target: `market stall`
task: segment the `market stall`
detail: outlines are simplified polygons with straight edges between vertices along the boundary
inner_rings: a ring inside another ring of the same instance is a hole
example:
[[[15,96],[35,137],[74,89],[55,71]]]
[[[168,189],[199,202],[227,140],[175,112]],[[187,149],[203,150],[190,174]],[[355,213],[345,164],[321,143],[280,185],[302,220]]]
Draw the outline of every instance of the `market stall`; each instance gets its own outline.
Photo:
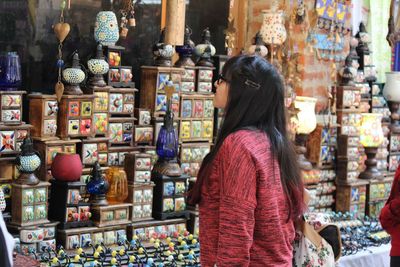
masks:
[[[366,12],[353,28],[355,8],[351,1],[259,1],[231,0],[220,7],[224,23],[191,26],[202,17],[216,17],[208,12],[193,12],[192,8],[202,6],[196,1],[171,0],[145,4],[126,0],[104,5],[94,1],[78,2],[62,0],[51,13],[51,34],[39,31],[38,22],[50,27],[31,13],[35,8],[44,13],[43,6],[31,7],[29,15],[35,18],[34,41],[45,46],[29,47],[31,57],[18,50],[21,45],[16,37],[0,41],[0,87],[0,206],[9,231],[14,236],[16,252],[51,266],[141,266],[200,266],[199,208],[187,205],[186,194],[196,180],[203,159],[211,150],[222,121],[223,110],[215,109],[213,104],[214,84],[229,57],[242,53],[257,55],[266,58],[281,72],[286,88],[286,106],[289,117],[291,138],[295,146],[304,181],[311,197],[306,221],[317,229],[326,224],[336,225],[340,232],[340,252],[338,266],[389,266],[390,237],[382,228],[377,218],[388,197],[400,157],[400,144],[398,76],[398,47],[392,34],[390,45],[394,47],[392,72],[384,75],[391,67],[381,62],[390,60],[390,47],[377,31],[374,24],[377,18]],[[27,58],[36,58],[40,49],[52,51],[54,58],[43,57],[39,70],[53,64],[55,70],[35,75],[34,59],[27,64]],[[4,5],[4,9],[16,13],[17,7]],[[389,9],[382,12],[387,23]],[[154,23],[153,13],[159,21]],[[155,38],[149,42],[150,33]]]

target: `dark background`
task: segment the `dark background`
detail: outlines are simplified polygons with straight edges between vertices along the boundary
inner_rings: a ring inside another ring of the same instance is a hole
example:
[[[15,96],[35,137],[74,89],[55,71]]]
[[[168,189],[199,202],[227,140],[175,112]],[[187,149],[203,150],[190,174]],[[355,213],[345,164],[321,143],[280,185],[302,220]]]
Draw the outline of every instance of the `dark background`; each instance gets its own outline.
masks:
[[[54,86],[57,80],[57,70],[56,63],[58,42],[53,32],[52,25],[58,22],[60,13],[60,6],[61,0],[0,0],[0,52],[11,51],[17,51],[21,59],[23,80],[21,89],[29,92],[40,92],[54,94]],[[140,65],[152,65],[152,47],[159,39],[161,16],[161,0],[138,0],[135,7],[136,27],[129,29],[128,37],[124,40],[120,39],[117,45],[125,46],[126,50],[122,58],[122,64],[133,67],[134,80],[140,89]],[[95,55],[96,44],[93,36],[93,32],[96,14],[102,10],[114,10],[119,21],[121,16],[119,12],[120,1],[114,0],[112,6],[110,0],[71,0],[71,10],[65,10],[64,18],[71,25],[71,31],[64,42],[63,53],[63,58],[67,66],[71,61],[71,56],[74,51],[78,50],[82,65],[86,65],[87,60]],[[227,28],[227,19],[229,10],[229,0],[187,0],[186,15],[186,24],[193,29],[192,39],[196,44],[200,42],[203,29],[209,26],[212,36],[211,41],[215,46],[218,54],[225,54],[223,30]]]

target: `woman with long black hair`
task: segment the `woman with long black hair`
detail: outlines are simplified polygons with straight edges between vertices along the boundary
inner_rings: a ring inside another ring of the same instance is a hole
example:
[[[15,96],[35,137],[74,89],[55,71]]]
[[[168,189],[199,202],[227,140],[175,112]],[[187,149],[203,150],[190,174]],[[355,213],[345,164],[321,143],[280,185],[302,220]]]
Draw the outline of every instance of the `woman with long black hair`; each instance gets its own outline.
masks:
[[[225,109],[223,122],[214,147],[204,159],[194,188],[189,192],[188,200],[191,205],[199,204],[200,220],[201,265],[206,267],[211,266],[292,266],[292,244],[295,234],[294,221],[300,218],[304,210],[303,192],[304,188],[293,145],[288,138],[284,98],[284,86],[278,71],[263,58],[255,56],[237,56],[227,61],[216,84],[215,107]]]

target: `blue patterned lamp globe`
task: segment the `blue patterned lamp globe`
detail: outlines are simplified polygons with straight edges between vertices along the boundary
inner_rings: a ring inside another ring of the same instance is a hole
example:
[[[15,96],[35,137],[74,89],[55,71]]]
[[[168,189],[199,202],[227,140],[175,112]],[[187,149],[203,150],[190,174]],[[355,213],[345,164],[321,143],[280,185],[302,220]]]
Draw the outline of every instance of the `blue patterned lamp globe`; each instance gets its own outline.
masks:
[[[39,180],[34,173],[40,166],[41,164],[40,154],[33,149],[33,143],[31,137],[26,137],[23,142],[21,146],[21,153],[16,158],[15,163],[16,167],[20,173],[19,177],[15,182],[19,184],[34,185],[38,184]]]
[[[179,52],[179,59],[175,64],[175,66],[180,67],[191,66],[195,66],[195,64],[191,59],[195,46],[194,42],[190,39],[192,32],[192,31],[187,25],[185,28],[184,44],[181,46],[177,46],[175,50],[178,54]]]
[[[117,19],[115,13],[111,11],[102,11],[97,14],[94,32],[94,36],[95,40],[104,46],[114,46],[115,44],[119,39],[119,32]]]
[[[89,60],[87,64],[88,64],[88,68],[90,72],[93,76],[90,79],[90,84],[93,86],[103,87],[106,86],[106,83],[103,75],[107,73],[109,70],[109,65],[104,59],[102,46],[100,43],[97,47],[96,58],[92,59]]]
[[[90,181],[87,183],[86,188],[88,192],[90,195],[90,202],[95,206],[104,206],[108,205],[108,203],[106,199],[106,192],[107,194],[109,188],[109,184],[108,182],[104,177],[102,173],[101,167],[98,161],[96,161],[94,166],[92,170],[91,177]]]

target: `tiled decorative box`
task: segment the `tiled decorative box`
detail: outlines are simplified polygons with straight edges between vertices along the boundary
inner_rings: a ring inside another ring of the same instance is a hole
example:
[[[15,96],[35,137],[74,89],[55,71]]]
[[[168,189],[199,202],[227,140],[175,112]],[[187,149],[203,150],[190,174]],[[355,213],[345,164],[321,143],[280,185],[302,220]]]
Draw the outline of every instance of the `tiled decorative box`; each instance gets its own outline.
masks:
[[[109,128],[109,132],[108,135],[110,139],[110,145],[121,145],[132,146],[133,140],[134,128],[134,124],[135,118],[131,117],[126,118],[120,117],[116,117],[114,118],[110,118]]]
[[[371,217],[377,218],[378,217],[390,194],[392,184],[393,180],[393,176],[378,180],[373,180],[369,182],[369,185],[367,185],[367,215]]]
[[[109,146],[108,161],[108,165],[111,166],[124,166],[124,162],[125,156],[127,153],[131,153],[138,150],[138,148],[130,146],[111,146],[110,148]]]
[[[58,139],[56,136],[57,128],[58,104],[57,99],[55,95],[31,94],[28,95],[29,101],[29,121],[33,126],[31,132],[31,136],[45,140]]]
[[[94,138],[83,140],[77,144],[77,150],[81,157],[82,163],[85,166],[90,166],[94,165],[97,160],[100,165],[108,165],[108,148],[109,138],[99,137],[98,138]]]
[[[150,182],[151,176],[151,161],[152,157],[150,154],[140,153],[130,153],[125,155],[124,168],[127,175],[128,181],[130,184],[139,183],[146,183]]]
[[[179,138],[180,142],[207,141],[211,143],[213,139],[214,117],[213,95],[200,95],[198,94],[194,95],[182,94],[181,97],[180,122],[180,134]]]
[[[51,183],[51,193],[49,205],[49,220],[60,221],[59,228],[61,229],[76,228],[86,226],[92,226],[90,203],[85,202],[82,196],[84,192],[82,192],[85,187],[85,184],[78,182],[65,182],[54,179],[50,181]]]
[[[152,113],[155,117],[165,114],[167,107],[167,103],[164,87],[165,89],[166,84],[171,81],[174,85],[176,89],[176,93],[172,97],[172,110],[177,118],[179,111],[179,97],[181,89],[182,75],[184,72],[183,68],[164,67],[142,66],[141,68],[141,83],[140,106],[142,108],[150,109]]]
[[[153,219],[152,214],[153,192],[154,183],[145,183],[141,184],[135,183],[137,184],[128,184],[128,194],[129,192],[128,199],[125,201],[133,204],[132,211],[132,221],[138,221],[149,220]]]
[[[71,250],[75,249],[79,247],[85,248],[89,247],[89,243],[94,245],[103,243],[107,246],[111,246],[116,245],[119,240],[126,240],[127,236],[127,232],[126,225],[118,225],[120,226],[96,227],[86,227],[70,229],[62,230],[58,230],[58,244],[62,245],[66,250]]]
[[[196,88],[196,67],[185,67],[181,79],[181,92],[187,93],[194,92]]]
[[[44,224],[49,222],[47,218],[48,206],[48,188],[51,183],[45,182],[41,182],[35,186],[29,185],[12,184],[12,224],[19,226],[27,226]]]
[[[94,114],[93,121],[95,136],[100,136],[107,137],[108,135],[109,111],[108,113],[109,107],[109,92],[112,87],[108,86],[102,87],[93,86],[85,93],[92,94],[96,97],[93,104],[93,112]]]
[[[57,135],[64,139],[80,137],[94,137],[95,133],[94,131],[93,118],[94,115],[93,110],[93,105],[96,95],[81,95],[77,96],[71,95],[64,95],[59,103],[58,122]]]
[[[93,206],[91,209],[93,217],[92,218],[96,226],[100,227],[107,226],[126,224],[130,222],[129,210],[132,204],[126,203],[120,203],[122,204],[117,204],[105,206]]]
[[[11,125],[19,125],[24,123],[22,120],[22,103],[23,95],[27,93],[24,91],[0,91],[0,124]]]
[[[336,201],[336,211],[346,212],[346,211],[354,213],[362,217],[365,215],[366,209],[367,187],[368,181],[361,180],[357,180],[357,181],[345,183],[341,183],[337,182]]]
[[[130,241],[135,234],[141,241],[147,242],[150,238],[159,239],[166,239],[167,237],[171,237],[178,236],[183,234],[187,231],[186,224],[186,219],[168,219],[170,220],[159,221],[155,220],[153,221],[135,222],[128,226],[128,238]]]
[[[114,89],[110,89],[109,99],[108,104],[109,102],[109,108],[108,110],[110,114],[110,116],[117,116],[134,117],[135,99],[135,94],[138,90],[134,88],[112,88]]]
[[[180,151],[180,160],[182,171],[186,174],[193,178],[197,176],[201,164],[204,158],[210,151],[210,143],[182,143]]]
[[[27,124],[19,125],[0,125],[0,157],[8,156],[17,154],[20,150],[21,145],[24,139],[29,135],[32,125]]]
[[[213,82],[213,74],[214,68],[200,67],[195,67],[197,68],[197,72],[196,79],[197,77],[196,87],[196,91],[197,93],[206,94],[212,94]]]

